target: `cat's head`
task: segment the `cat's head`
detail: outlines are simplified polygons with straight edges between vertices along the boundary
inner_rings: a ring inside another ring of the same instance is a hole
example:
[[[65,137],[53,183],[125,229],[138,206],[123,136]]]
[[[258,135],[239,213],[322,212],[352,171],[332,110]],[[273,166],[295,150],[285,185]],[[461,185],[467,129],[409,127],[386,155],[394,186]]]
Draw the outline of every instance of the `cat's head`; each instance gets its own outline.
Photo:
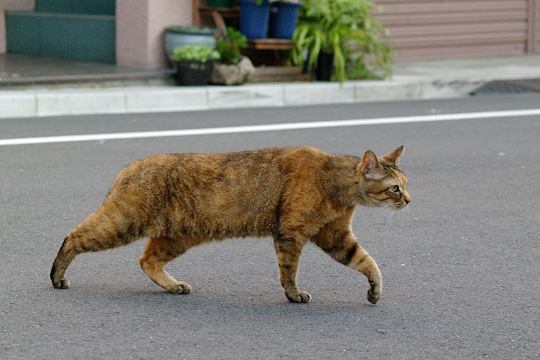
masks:
[[[398,167],[398,160],[403,151],[403,146],[401,146],[383,156],[377,157],[374,152],[367,150],[364,155],[361,162],[357,168],[358,176],[362,177],[363,188],[362,195],[365,205],[374,207],[383,206],[399,209],[404,208],[412,200],[407,190],[407,179],[404,173]]]

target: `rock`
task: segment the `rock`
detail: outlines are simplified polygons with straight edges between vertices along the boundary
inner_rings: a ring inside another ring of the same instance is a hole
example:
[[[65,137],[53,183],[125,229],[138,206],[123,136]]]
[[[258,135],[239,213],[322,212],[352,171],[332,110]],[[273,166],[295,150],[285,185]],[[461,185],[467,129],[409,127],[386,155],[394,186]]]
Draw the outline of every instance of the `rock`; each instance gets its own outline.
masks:
[[[211,79],[211,83],[215,84],[234,85],[244,84],[255,71],[255,68],[249,58],[243,56],[239,63],[235,65],[230,65],[215,63]]]

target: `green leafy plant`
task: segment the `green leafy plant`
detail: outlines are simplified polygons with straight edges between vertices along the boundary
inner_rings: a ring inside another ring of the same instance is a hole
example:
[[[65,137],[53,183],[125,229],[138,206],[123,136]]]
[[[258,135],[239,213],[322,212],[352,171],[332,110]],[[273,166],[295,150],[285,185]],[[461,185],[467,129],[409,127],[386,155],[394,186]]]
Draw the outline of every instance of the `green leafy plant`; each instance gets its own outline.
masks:
[[[185,62],[197,62],[204,63],[208,61],[215,60],[219,60],[220,56],[218,52],[208,45],[188,45],[186,46],[178,47],[173,50],[172,58],[174,61]]]
[[[247,38],[241,33],[233,28],[227,27],[224,34],[222,38],[218,39],[216,45],[216,49],[220,55],[220,62],[229,65],[237,64],[241,59],[241,53],[240,49],[247,47]]]
[[[306,64],[309,72],[315,69],[318,56],[321,51],[333,53],[335,70],[334,79],[340,81],[357,78],[383,78],[391,74],[391,51],[387,43],[384,30],[372,15],[373,3],[369,0],[303,0],[303,5],[293,39],[294,46],[292,54],[293,63],[302,66]]]

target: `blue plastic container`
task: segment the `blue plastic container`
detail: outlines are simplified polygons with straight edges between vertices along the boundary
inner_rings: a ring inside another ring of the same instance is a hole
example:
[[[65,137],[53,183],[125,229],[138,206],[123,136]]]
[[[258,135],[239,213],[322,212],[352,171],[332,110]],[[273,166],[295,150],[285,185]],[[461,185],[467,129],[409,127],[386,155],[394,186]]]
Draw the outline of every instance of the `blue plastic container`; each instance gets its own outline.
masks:
[[[298,14],[298,10],[302,3],[279,2],[275,2],[271,4],[270,25],[270,38],[291,39],[295,30]]]
[[[249,39],[258,39],[267,37],[268,29],[268,25],[270,14],[269,0],[265,0],[262,5],[256,5],[255,0],[237,0],[240,7],[240,32],[244,34]]]

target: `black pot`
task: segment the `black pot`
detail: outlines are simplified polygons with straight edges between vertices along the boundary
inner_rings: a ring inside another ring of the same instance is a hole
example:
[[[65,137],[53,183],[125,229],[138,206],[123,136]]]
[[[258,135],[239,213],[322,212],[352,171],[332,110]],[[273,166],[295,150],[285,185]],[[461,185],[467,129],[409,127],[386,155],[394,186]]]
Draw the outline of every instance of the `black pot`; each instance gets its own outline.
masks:
[[[207,85],[211,77],[213,68],[213,61],[208,61],[204,63],[197,62],[193,61],[187,62],[176,62],[176,81],[177,85],[192,86],[200,86]]]
[[[322,81],[331,81],[333,73],[334,67],[334,53],[332,53],[321,51],[318,56],[317,63],[316,72],[316,76],[317,80]]]

